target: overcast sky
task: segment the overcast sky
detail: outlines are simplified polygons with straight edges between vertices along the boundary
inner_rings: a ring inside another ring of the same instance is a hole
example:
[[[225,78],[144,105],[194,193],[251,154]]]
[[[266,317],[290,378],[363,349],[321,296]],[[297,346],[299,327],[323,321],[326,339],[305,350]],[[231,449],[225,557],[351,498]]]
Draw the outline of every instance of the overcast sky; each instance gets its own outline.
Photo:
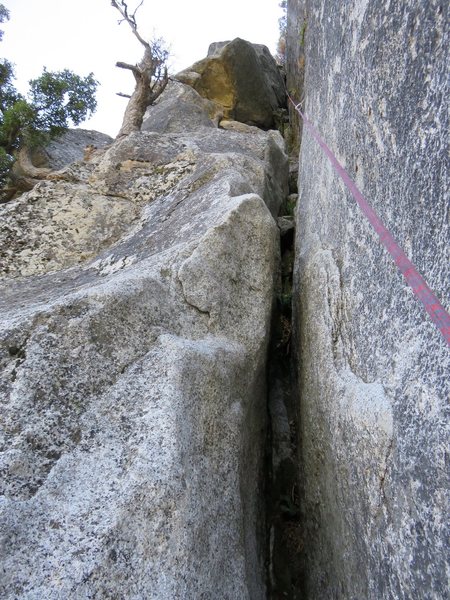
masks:
[[[119,14],[111,5],[110,0],[0,0],[10,11],[10,21],[3,26],[5,33],[0,45],[1,55],[16,64],[17,86],[22,92],[26,92],[28,80],[40,75],[44,66],[49,70],[71,69],[82,76],[92,72],[100,83],[97,112],[91,120],[82,124],[84,128],[95,129],[114,136],[120,127],[126,99],[116,97],[116,92],[130,93],[134,87],[132,73],[114,67],[117,60],[132,63],[138,62],[142,56],[141,47],[125,23],[118,25]],[[205,56],[210,43],[240,37],[256,43],[266,44],[274,53],[278,37],[279,0],[227,0],[223,2],[212,0],[146,0],[137,13],[138,27],[145,38],[164,37],[171,49],[170,67],[173,74]],[[136,0],[129,0],[129,8],[137,5]]]

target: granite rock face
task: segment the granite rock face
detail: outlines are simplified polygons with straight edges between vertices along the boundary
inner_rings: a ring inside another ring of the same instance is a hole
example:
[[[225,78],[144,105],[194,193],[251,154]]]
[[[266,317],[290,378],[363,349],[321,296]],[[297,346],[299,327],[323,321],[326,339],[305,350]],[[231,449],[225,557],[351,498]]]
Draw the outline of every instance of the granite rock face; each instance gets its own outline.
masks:
[[[236,38],[232,41],[211,44],[207,57],[177,75],[178,80],[192,86],[200,95],[213,101],[221,107],[225,118],[261,127],[267,129],[275,125],[274,113],[285,106],[285,91],[283,79],[275,61],[267,47]]]
[[[447,453],[449,434],[449,353],[446,344],[425,313],[314,140],[304,132],[300,157],[297,250],[294,311],[299,389],[302,501],[306,548],[305,578],[308,598],[371,599],[447,598],[449,475]],[[441,2],[406,3],[353,1],[347,4],[333,0],[314,2],[290,2],[291,19],[301,21],[306,7],[307,21],[305,40],[305,108],[307,114],[444,305],[449,303],[449,276],[448,165],[445,153],[449,128],[445,89],[449,60],[448,5]],[[288,49],[299,42],[298,30],[288,40]]]
[[[55,170],[59,170],[76,161],[82,160],[87,146],[93,146],[97,148],[103,148],[114,141],[110,136],[96,131],[80,129],[70,129],[59,138],[52,140],[48,146],[44,149],[35,150],[32,155],[33,165],[40,167],[49,167]]]
[[[33,191],[1,208],[8,242],[2,242],[0,424],[0,597],[5,598],[64,600],[87,598],[168,599],[179,598],[264,598],[265,592],[262,488],[265,429],[265,362],[279,252],[278,230],[273,217],[287,191],[287,160],[279,133],[256,130],[250,134],[213,128],[200,122],[196,131],[136,133],[97,153],[88,162],[71,165],[54,181],[41,182]]]
[[[201,96],[191,87],[175,81],[171,81],[162,95],[154,105],[148,108],[142,127],[142,131],[154,131],[165,133],[197,130],[202,127],[216,128],[224,113],[216,103]]]

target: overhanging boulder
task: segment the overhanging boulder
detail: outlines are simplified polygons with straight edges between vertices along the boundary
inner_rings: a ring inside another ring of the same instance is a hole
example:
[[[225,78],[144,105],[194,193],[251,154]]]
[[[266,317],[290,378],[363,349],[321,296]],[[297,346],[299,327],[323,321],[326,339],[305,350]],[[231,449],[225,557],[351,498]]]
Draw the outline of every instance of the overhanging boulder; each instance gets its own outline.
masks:
[[[275,125],[274,113],[285,106],[285,91],[283,79],[276,63],[266,46],[254,44],[236,37],[234,41],[214,43],[210,46],[207,57],[177,75],[177,79],[192,86],[200,95],[217,103],[222,107],[226,118],[269,129]]]

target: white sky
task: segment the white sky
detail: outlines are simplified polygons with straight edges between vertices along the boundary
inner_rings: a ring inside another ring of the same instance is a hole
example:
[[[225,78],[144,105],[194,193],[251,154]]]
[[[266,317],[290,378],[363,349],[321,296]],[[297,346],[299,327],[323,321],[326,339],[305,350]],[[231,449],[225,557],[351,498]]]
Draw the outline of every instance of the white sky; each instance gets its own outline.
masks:
[[[119,13],[111,5],[109,0],[0,0],[10,10],[10,21],[3,24],[4,36],[0,46],[0,55],[15,63],[17,77],[16,86],[25,94],[28,80],[40,75],[44,66],[53,71],[68,68],[83,76],[92,71],[100,84],[97,96],[98,107],[94,117],[80,126],[87,129],[95,129],[114,136],[118,131],[127,100],[116,96],[116,92],[130,93],[133,88],[133,75],[114,66],[117,60],[134,63],[141,59],[142,49],[125,22],[118,26]],[[205,57],[210,43],[240,37],[255,43],[265,43],[274,54],[278,37],[279,0],[226,0],[222,2],[215,0],[146,0],[137,13],[138,29],[148,40],[156,35],[165,38],[171,50],[170,71],[174,73]],[[138,4],[136,0],[129,0],[130,9]]]

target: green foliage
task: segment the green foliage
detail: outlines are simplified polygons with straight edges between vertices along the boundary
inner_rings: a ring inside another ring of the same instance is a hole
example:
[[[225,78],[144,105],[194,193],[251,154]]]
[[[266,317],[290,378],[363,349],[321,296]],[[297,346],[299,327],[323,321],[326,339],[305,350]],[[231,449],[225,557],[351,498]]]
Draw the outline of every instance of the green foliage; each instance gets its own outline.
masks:
[[[281,38],[286,36],[287,24],[287,0],[281,0],[280,4],[279,2],[279,7],[283,10],[283,14],[282,15],[279,19],[279,29]]]
[[[12,83],[13,73],[10,63],[3,61],[0,65],[0,147],[7,156],[12,157],[15,151],[24,146],[33,147],[44,145],[54,138],[60,135],[71,125],[77,125],[93,112],[96,107],[95,93],[97,85],[92,73],[84,79],[68,70],[53,73],[45,70],[43,74],[37,79],[30,81],[30,91],[27,99],[18,94]],[[0,177],[0,184],[4,184],[4,176]]]
[[[307,26],[307,23],[306,19],[303,23],[300,33],[299,39],[300,47],[304,47],[305,43],[305,39]]]
[[[23,98],[18,100],[2,112],[0,119],[0,145],[8,154],[12,154],[16,150],[26,143],[30,141],[35,130],[36,112],[30,104]]]
[[[37,79],[30,81],[30,91],[29,95],[30,103],[36,112],[35,128],[39,130],[46,132],[52,137],[61,134],[70,124],[77,125],[81,122],[96,109],[95,93],[97,84],[92,73],[83,78],[66,69],[62,71],[52,73],[44,69],[43,74]]]
[[[17,91],[13,83],[14,75],[14,71],[12,63],[5,59],[0,59],[0,110],[2,113],[17,100],[21,99],[21,95]]]
[[[5,21],[9,20],[9,12],[3,4],[0,4],[0,23],[4,23]],[[4,31],[0,30],[0,42],[3,36],[3,32]]]
[[[281,214],[284,216],[294,216],[295,214],[295,210],[297,203],[297,199],[294,194],[292,194],[287,197],[283,203],[281,210]]]
[[[5,181],[14,161],[13,157],[11,155],[7,154],[4,148],[0,147],[0,182]]]
[[[78,125],[96,110],[95,92],[98,84],[92,73],[84,78],[66,69],[58,72],[50,72],[45,69],[41,76],[29,82],[30,90],[26,99],[14,87],[14,71],[12,63],[5,59],[0,59],[0,186],[5,183],[6,176],[14,160],[13,156],[22,146],[33,147],[46,144],[51,139],[60,135],[71,125]],[[0,24],[9,18],[9,11],[0,3]]]
[[[280,0],[279,7],[283,10],[283,14],[279,19],[279,38],[277,46],[277,54],[276,58],[281,65],[285,65],[286,46],[287,24],[287,0]]]

